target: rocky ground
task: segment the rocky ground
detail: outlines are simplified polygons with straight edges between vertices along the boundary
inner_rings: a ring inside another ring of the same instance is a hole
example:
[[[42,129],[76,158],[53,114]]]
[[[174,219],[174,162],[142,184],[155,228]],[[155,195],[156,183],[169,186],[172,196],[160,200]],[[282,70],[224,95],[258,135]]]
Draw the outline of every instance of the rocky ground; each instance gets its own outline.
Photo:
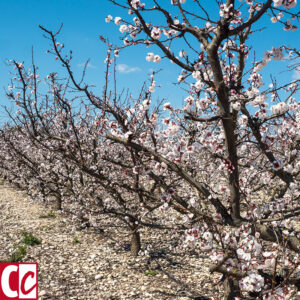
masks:
[[[68,217],[41,204],[32,203],[25,194],[6,185],[1,185],[0,190],[0,261],[7,260],[14,254],[23,254],[22,260],[29,262],[39,262],[39,299],[83,299],[87,300],[122,299],[179,299],[183,300],[194,299],[222,299],[222,292],[221,287],[213,286],[212,277],[208,272],[208,263],[200,254],[190,250],[180,253],[174,253],[168,250],[170,239],[161,244],[158,233],[148,231],[143,234],[142,242],[153,240],[155,247],[151,260],[145,256],[131,257],[127,241],[128,237],[123,234],[121,228],[104,228],[104,232],[99,232],[94,229],[89,228],[82,230],[76,229],[76,225]],[[41,244],[33,245],[25,245],[23,241],[24,235],[24,230],[41,240]]]

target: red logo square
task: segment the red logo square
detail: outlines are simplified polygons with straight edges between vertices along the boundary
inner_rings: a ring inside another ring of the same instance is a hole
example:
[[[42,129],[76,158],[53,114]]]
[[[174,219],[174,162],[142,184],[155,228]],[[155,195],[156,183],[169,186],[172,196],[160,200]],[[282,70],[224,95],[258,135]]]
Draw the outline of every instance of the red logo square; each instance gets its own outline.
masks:
[[[0,300],[24,299],[31,300],[38,300],[38,263],[0,263]]]

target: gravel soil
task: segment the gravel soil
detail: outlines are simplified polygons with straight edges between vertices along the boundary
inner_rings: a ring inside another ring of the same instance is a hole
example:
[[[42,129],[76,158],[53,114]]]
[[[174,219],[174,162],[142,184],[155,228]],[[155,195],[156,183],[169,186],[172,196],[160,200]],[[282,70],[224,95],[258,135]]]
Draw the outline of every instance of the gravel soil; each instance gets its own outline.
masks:
[[[96,300],[109,299],[114,300],[129,299],[179,299],[183,300],[194,299],[222,299],[222,286],[213,285],[213,279],[219,278],[208,273],[209,264],[202,254],[190,249],[187,249],[176,253],[169,250],[169,244],[175,241],[166,234],[147,229],[142,234],[142,242],[144,246],[151,242],[153,251],[151,258],[145,256],[131,257],[128,245],[129,238],[121,227],[104,228],[104,232],[89,228],[81,230],[71,219],[55,210],[48,216],[50,208],[42,204],[32,203],[28,197],[22,192],[5,185],[0,185],[0,261],[7,260],[16,250],[16,246],[26,246],[26,254],[22,261],[39,263],[39,299],[75,299]],[[24,230],[41,240],[41,244],[32,246],[22,243],[22,234]]]

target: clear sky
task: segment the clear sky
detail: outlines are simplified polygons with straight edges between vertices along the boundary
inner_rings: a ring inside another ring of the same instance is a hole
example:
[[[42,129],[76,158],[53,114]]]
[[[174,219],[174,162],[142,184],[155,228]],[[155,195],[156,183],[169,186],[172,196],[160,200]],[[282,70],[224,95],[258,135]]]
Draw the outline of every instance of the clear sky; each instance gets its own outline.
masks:
[[[4,88],[8,86],[11,77],[9,73],[10,69],[5,64],[5,59],[12,59],[25,62],[25,66],[29,67],[31,60],[31,48],[34,47],[35,62],[39,67],[42,76],[59,69],[59,65],[52,56],[45,54],[49,44],[38,27],[41,24],[54,31],[63,23],[63,28],[59,40],[64,43],[66,49],[72,49],[74,53],[73,66],[74,70],[79,72],[87,58],[91,59],[87,75],[87,82],[97,85],[97,89],[100,94],[104,81],[104,61],[106,49],[99,39],[99,35],[110,36],[116,42],[121,33],[113,23],[107,24],[104,20],[106,15],[129,17],[127,12],[114,6],[106,0],[0,0],[0,59],[0,68],[1,106],[9,103],[4,94]],[[147,80],[150,69],[164,69],[159,75],[158,79],[162,84],[162,88],[157,90],[153,96],[167,99],[176,103],[180,103],[184,97],[184,93],[178,86],[174,86],[180,69],[171,65],[168,61],[158,64],[146,62],[145,57],[148,51],[161,54],[159,50],[154,48],[150,49],[143,47],[131,47],[121,54],[118,63],[124,65],[117,74],[119,89],[128,88],[134,92],[138,90],[143,81]],[[294,32],[284,32],[280,24],[272,24],[267,16],[259,25],[266,28],[263,33],[257,33],[250,43],[256,50],[256,57],[262,57],[264,52],[275,46],[285,45],[295,47],[300,46],[300,31]],[[271,74],[279,74],[285,63],[272,61],[263,73],[267,78]],[[287,81],[300,75],[293,73],[283,73],[280,80]],[[214,3],[210,0],[206,0],[202,3]],[[0,118],[4,110],[0,109]],[[155,24],[155,18],[150,20]],[[162,0],[166,1],[168,5],[170,0]],[[149,4],[149,0],[143,1]]]

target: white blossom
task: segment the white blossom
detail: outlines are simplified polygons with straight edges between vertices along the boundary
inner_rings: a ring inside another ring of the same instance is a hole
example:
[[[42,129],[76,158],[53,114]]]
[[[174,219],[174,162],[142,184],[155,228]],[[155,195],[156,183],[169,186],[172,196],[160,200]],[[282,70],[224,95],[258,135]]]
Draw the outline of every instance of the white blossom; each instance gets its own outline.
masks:
[[[120,26],[119,30],[122,34],[123,33],[128,31],[128,26],[124,24]]]
[[[121,23],[122,18],[120,17],[115,17],[114,22],[116,25],[120,25]]]
[[[254,273],[253,273],[248,276],[244,278],[240,281],[240,288],[243,290],[250,292],[260,292],[264,285],[264,279],[261,275]]]
[[[109,15],[105,17],[105,22],[108,23],[114,18],[110,15]]]
[[[161,36],[162,31],[157,27],[153,27],[151,33],[151,37],[154,39],[159,39]]]

